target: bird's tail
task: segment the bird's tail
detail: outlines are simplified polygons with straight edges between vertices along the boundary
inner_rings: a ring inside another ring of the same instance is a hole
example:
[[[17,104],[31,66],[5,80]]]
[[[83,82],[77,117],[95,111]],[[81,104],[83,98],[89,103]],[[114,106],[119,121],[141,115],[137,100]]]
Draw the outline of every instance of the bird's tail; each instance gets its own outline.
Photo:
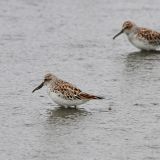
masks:
[[[82,99],[90,99],[88,100],[95,99],[104,99],[104,97],[92,95],[87,93],[81,93],[80,95]]]

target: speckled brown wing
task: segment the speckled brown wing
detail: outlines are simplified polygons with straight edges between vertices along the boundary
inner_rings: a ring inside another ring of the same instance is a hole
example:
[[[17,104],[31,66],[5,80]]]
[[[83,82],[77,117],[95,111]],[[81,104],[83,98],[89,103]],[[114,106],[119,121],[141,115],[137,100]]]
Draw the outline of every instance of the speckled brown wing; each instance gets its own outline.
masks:
[[[62,94],[60,95],[64,97],[63,98],[71,100],[75,100],[80,99],[80,96],[79,96],[82,91],[78,88],[74,86],[70,83],[60,80],[58,81],[57,82],[54,88],[53,89],[54,92],[57,93]]]
[[[140,38],[147,40],[150,44],[155,45],[160,45],[160,33],[152,30],[151,29],[143,28],[139,28],[139,30],[137,34],[137,37]]]
[[[87,93],[81,92],[80,95],[81,99],[89,99],[87,100],[96,99],[105,99],[103,97],[92,95]]]

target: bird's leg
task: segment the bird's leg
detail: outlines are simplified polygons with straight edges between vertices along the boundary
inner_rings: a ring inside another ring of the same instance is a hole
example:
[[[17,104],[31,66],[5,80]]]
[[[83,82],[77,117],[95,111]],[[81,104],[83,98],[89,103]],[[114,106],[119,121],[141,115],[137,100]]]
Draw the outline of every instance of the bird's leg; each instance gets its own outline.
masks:
[[[60,106],[61,108],[65,108],[65,106],[61,105]]]

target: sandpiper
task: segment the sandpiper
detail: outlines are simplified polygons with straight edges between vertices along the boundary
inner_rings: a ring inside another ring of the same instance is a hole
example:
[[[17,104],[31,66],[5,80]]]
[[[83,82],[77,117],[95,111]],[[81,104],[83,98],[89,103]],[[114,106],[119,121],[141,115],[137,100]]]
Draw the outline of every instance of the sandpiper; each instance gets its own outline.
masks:
[[[119,33],[114,36],[113,39],[114,39],[121,34],[124,33],[127,35],[128,39],[133,45],[139,49],[144,50],[148,50],[146,51],[152,50],[156,50],[160,45],[160,33],[147,28],[140,27],[138,26],[133,22],[129,21],[125,21],[123,24],[122,29]]]
[[[97,99],[103,99],[105,98],[89,94],[81,91],[81,90],[70,83],[62,80],[63,79],[60,79],[54,75],[50,73],[49,73],[44,76],[44,79],[42,83],[32,91],[32,93],[41,88],[45,85],[47,86],[49,95],[54,102],[61,106],[66,107],[75,106],[80,105],[90,100]]]

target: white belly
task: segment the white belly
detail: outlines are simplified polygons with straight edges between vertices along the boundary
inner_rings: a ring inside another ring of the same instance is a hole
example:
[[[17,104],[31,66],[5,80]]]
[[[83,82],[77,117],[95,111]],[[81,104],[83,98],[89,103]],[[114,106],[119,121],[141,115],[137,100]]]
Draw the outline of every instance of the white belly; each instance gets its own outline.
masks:
[[[49,90],[48,94],[49,92],[49,95],[54,102],[61,106],[67,106],[65,107],[71,106],[75,106],[80,105],[88,101],[89,100],[78,100],[80,99],[74,100],[69,100],[65,99],[60,95],[56,94],[58,93],[50,92]]]
[[[149,50],[147,51],[152,50],[156,50],[158,46],[152,45],[150,44],[146,41],[145,40],[141,40],[134,36],[128,36],[129,41],[137,48],[143,50]]]

